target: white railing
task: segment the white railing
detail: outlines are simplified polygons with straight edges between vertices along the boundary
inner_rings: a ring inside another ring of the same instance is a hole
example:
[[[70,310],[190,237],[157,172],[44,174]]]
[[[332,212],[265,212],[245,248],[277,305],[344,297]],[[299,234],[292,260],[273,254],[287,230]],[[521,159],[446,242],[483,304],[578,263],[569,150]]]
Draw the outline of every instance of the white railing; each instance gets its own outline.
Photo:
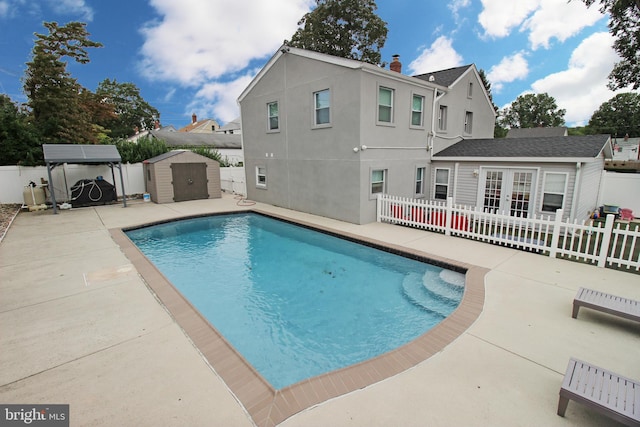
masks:
[[[560,208],[553,219],[551,216],[531,217],[514,216],[507,213],[498,213],[484,212],[478,209],[453,204],[452,198],[440,202],[391,196],[386,194],[378,196],[377,207],[377,221],[403,225],[496,244],[548,254],[551,257],[561,257],[595,264],[600,267],[613,266],[640,271],[638,256],[640,249],[640,229],[631,230],[627,225],[615,224],[615,215],[608,215],[604,223],[589,221],[568,221],[563,219],[563,212]]]

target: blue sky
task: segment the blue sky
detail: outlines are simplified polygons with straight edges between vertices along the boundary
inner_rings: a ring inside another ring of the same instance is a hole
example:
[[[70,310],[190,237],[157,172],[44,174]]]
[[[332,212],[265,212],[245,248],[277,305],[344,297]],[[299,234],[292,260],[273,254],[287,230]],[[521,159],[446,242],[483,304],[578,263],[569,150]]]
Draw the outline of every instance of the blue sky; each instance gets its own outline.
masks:
[[[84,65],[70,63],[69,72],[84,86],[93,91],[104,78],[133,83],[139,88],[144,99],[160,111],[162,124],[179,128],[189,124],[193,113],[200,119],[213,117],[222,125],[239,116],[236,98],[281,44],[295,32],[298,20],[316,4],[311,0],[109,0],[0,0],[0,91],[18,102],[25,102],[21,80],[33,46],[34,33],[47,33],[43,21],[55,21],[62,24],[72,21],[86,22],[91,39],[102,43],[104,48],[89,50],[91,63]],[[388,25],[388,39],[382,51],[384,61],[390,62],[392,55],[399,54],[404,73],[412,75],[473,63],[488,74],[495,102],[501,109],[524,93],[549,93],[566,112],[565,119],[570,126],[586,124],[594,111],[616,94],[607,89],[607,75],[618,58],[611,47],[613,40],[607,30],[607,16],[601,14],[596,7],[586,8],[581,0],[453,0],[448,2],[416,0],[377,0],[377,13]]]

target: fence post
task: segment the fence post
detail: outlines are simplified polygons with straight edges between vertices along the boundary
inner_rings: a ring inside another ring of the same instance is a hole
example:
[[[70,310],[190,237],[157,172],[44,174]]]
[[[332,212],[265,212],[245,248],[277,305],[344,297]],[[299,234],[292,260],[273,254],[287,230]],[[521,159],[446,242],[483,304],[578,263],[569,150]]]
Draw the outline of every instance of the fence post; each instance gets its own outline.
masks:
[[[563,209],[556,209],[556,215],[554,221],[553,230],[549,253],[549,257],[555,258],[557,254],[558,245],[560,233],[563,214]]]
[[[606,217],[605,226],[603,230],[603,238],[601,242],[600,251],[598,255],[598,262],[597,266],[603,268],[606,266],[606,262],[609,254],[609,246],[615,220],[615,215],[609,213]]]
[[[382,200],[382,196],[379,192],[377,195],[376,210],[376,220],[377,222],[381,222],[381,218],[382,206],[381,208]]]
[[[447,236],[451,236],[452,218],[453,198],[451,197],[447,197],[446,209],[445,226],[445,235]]]

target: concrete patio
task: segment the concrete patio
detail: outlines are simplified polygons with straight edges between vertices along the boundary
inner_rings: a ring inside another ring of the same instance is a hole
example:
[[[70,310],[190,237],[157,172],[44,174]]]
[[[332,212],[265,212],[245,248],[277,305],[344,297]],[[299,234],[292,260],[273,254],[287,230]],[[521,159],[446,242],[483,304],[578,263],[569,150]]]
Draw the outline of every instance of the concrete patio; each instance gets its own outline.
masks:
[[[112,229],[189,215],[250,209],[231,195],[222,198],[160,205],[133,200],[126,208],[116,205],[60,211],[56,216],[50,211],[19,213],[0,245],[0,403],[69,403],[71,425],[202,426],[253,426],[247,412],[142,280],[108,232]],[[564,418],[556,415],[559,389],[570,355],[631,378],[640,379],[640,324],[582,308],[577,319],[571,319],[571,302],[580,285],[635,299],[640,299],[640,275],[611,270],[389,224],[375,223],[359,226],[258,203],[260,209],[338,230],[490,269],[485,279],[485,306],[479,318],[465,333],[436,355],[399,375],[320,404],[286,419],[280,426],[602,426],[616,423],[572,401]]]

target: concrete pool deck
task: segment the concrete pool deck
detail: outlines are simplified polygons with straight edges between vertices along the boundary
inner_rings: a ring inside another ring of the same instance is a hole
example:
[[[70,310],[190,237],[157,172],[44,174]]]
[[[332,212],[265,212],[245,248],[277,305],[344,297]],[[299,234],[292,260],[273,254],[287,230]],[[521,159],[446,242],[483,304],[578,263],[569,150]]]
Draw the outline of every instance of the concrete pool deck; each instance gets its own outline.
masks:
[[[0,403],[69,403],[71,425],[101,425],[252,426],[253,421],[241,404],[151,292],[111,236],[108,230],[189,215],[248,209],[228,194],[222,198],[162,205],[132,201],[127,208],[117,205],[61,211],[56,216],[49,211],[18,214],[0,247]],[[615,423],[572,401],[564,419],[556,415],[558,393],[569,358],[574,356],[631,378],[640,379],[640,324],[588,310],[581,310],[578,319],[571,319],[571,303],[578,288],[584,286],[640,300],[640,276],[442,235],[386,224],[354,225],[257,203],[255,208],[337,230],[485,268],[485,307],[476,322],[442,351],[398,375],[307,409],[283,421],[280,426],[490,425],[601,426]]]

